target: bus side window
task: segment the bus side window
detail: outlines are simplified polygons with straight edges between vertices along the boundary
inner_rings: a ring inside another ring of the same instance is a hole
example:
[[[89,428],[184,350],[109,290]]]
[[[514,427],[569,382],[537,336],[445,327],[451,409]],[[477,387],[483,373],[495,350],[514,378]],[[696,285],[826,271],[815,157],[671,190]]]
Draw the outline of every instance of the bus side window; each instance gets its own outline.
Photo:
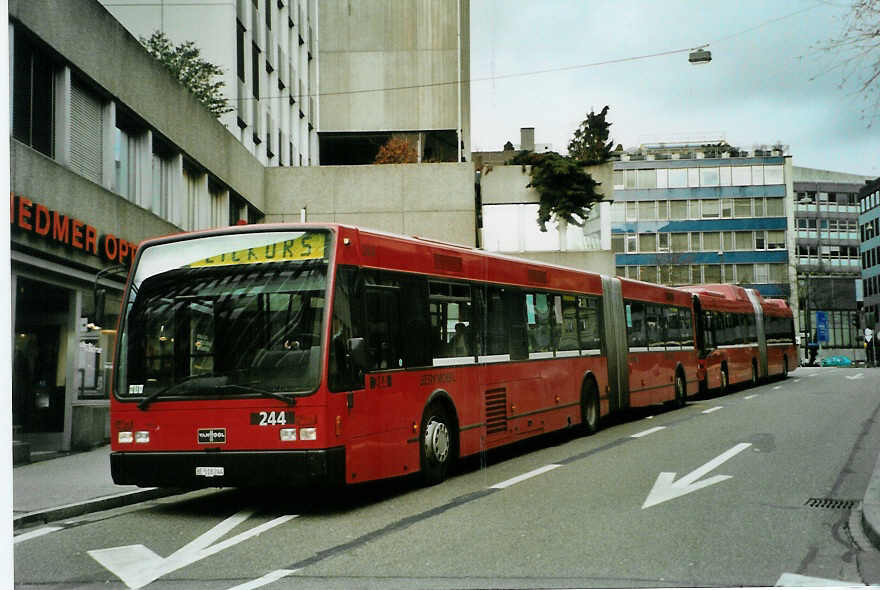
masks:
[[[427,281],[422,278],[400,276],[399,282],[401,289],[401,311],[399,320],[403,346],[402,351],[404,366],[409,367],[423,367],[432,365],[428,313],[428,292]]]
[[[692,320],[693,316],[691,309],[681,308],[679,310],[679,317],[681,329],[681,345],[687,347],[694,347],[694,342],[693,324]]]
[[[601,299],[596,297],[578,296],[578,325],[581,351],[596,351],[601,350],[602,319],[601,308]]]
[[[629,311],[630,324],[627,328],[628,342],[629,348],[637,348],[647,346],[647,342],[645,332],[645,306],[642,302],[636,301],[632,301],[626,304]]]
[[[647,344],[649,348],[662,350],[665,349],[665,320],[663,316],[663,310],[662,306],[654,304],[645,304],[645,323],[647,334]]]
[[[680,349],[682,337],[680,323],[679,308],[671,306],[664,306],[664,311],[666,323],[666,346]]]
[[[552,330],[550,310],[547,293],[526,293],[525,300],[527,317],[529,353],[552,352],[551,341],[551,334]]]

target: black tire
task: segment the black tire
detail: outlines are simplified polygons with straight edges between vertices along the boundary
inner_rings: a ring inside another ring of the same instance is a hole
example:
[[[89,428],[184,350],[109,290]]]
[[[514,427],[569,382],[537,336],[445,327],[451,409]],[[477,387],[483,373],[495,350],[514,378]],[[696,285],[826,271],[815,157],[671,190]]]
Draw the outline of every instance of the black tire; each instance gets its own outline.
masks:
[[[674,407],[680,408],[685,406],[687,394],[687,388],[685,379],[681,372],[677,372],[675,379],[675,392]]]
[[[588,435],[594,434],[599,428],[599,423],[600,409],[599,405],[598,392],[595,384],[592,380],[588,380],[584,385],[581,396],[581,411],[582,425],[584,432]]]
[[[434,403],[425,411],[420,432],[420,463],[423,482],[427,485],[433,485],[445,480],[454,459],[455,450],[457,446],[452,421],[444,407],[440,404]]]

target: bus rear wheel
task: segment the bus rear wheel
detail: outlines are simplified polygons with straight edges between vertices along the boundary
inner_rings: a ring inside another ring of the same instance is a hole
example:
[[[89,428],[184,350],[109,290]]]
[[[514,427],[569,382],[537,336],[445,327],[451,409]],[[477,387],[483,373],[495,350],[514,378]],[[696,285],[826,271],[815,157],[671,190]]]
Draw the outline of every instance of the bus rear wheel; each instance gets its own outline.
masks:
[[[584,385],[581,396],[581,407],[582,423],[584,430],[587,435],[592,435],[598,430],[600,409],[599,411],[598,391],[595,384],[592,380],[588,380]]]
[[[684,406],[686,402],[687,393],[686,390],[686,383],[683,376],[679,371],[675,378],[675,395],[674,404],[676,408],[680,408]]]
[[[426,410],[422,423],[420,442],[420,456],[422,479],[426,485],[433,485],[444,480],[452,463],[455,446],[454,436],[452,430],[452,422],[443,406],[439,404],[433,404]]]

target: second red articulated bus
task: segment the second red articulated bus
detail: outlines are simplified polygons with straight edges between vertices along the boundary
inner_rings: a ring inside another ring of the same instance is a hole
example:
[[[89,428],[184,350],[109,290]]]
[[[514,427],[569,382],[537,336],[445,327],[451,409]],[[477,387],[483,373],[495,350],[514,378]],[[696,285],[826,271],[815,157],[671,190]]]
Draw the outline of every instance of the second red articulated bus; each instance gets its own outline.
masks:
[[[463,247],[332,224],[246,226],[160,238],[141,244],[127,285],[118,334],[111,408],[112,477],[119,484],[186,487],[357,483],[419,472],[428,484],[442,480],[456,459],[543,433],[580,425],[588,432],[597,430],[600,418],[627,408],[667,402],[679,405],[699,390],[787,372],[796,355],[791,311],[783,301],[763,300],[754,292],[726,284],[678,289],[496,255]]]

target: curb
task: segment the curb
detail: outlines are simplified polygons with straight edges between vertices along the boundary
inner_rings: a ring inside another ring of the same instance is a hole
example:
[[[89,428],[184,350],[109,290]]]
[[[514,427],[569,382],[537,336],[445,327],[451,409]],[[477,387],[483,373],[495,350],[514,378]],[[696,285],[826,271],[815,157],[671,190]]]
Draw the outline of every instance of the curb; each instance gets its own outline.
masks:
[[[862,522],[865,534],[874,546],[876,548],[880,549],[880,470],[880,456],[878,456],[870,481],[865,493],[862,504]]]
[[[175,495],[186,491],[173,488],[145,488],[145,489],[130,491],[76,503],[29,512],[13,518],[13,530],[17,530],[27,525],[37,523],[46,523],[58,520],[130,505],[149,500]]]

